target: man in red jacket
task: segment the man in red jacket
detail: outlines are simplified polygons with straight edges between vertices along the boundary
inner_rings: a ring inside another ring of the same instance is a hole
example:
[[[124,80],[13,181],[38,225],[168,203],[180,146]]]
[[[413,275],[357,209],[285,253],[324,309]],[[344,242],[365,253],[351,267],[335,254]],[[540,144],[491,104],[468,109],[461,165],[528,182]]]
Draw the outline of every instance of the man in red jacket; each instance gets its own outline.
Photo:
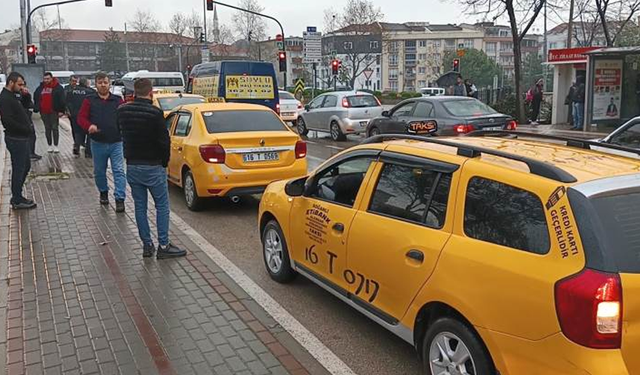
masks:
[[[65,95],[64,90],[57,80],[49,71],[44,74],[43,81],[34,93],[35,107],[34,112],[40,112],[43,121],[45,126],[45,133],[49,147],[48,152],[59,152],[58,146],[59,140],[59,117],[63,115],[66,109],[65,100]]]

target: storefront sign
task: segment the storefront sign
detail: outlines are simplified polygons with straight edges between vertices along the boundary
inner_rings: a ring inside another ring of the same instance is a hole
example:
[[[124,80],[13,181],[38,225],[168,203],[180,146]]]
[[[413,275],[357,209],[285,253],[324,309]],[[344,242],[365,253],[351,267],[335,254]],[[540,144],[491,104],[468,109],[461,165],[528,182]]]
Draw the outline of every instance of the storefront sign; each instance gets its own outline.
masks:
[[[548,57],[548,62],[551,63],[568,62],[572,62],[587,61],[587,57],[584,53],[597,49],[597,47],[584,47],[580,48],[558,49],[553,49],[549,50]]]
[[[620,115],[622,80],[623,60],[596,60],[594,68],[595,74],[595,78],[593,88],[593,120],[602,120],[619,119]]]

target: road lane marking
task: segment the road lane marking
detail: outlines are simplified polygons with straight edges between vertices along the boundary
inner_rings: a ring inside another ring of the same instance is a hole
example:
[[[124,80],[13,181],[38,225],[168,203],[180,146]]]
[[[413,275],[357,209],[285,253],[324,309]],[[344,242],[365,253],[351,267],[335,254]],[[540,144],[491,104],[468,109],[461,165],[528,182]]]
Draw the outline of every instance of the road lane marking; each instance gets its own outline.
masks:
[[[171,215],[172,224],[198,246],[236,283],[270,315],[329,372],[334,375],[356,375],[353,371],[338,357],[283,307],[213,245],[203,237],[172,210]]]
[[[328,145],[325,146],[325,147],[338,150],[345,150],[345,148],[336,146]]]

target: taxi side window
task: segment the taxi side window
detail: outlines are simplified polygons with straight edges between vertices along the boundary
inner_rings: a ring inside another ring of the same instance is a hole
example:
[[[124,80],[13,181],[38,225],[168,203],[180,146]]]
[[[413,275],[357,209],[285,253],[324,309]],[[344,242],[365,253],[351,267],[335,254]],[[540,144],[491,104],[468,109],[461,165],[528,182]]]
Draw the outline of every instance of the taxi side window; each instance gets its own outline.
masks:
[[[427,169],[389,163],[384,165],[370,203],[369,212],[425,225],[429,227],[439,229],[444,225],[451,181],[451,174],[437,172]]]
[[[165,124],[168,131],[172,130],[171,129],[171,127],[176,116],[176,114],[170,114],[165,120]]]
[[[355,202],[356,197],[366,174],[373,159],[371,156],[363,156],[350,159],[333,166],[328,169],[323,171],[315,178],[316,184],[311,191],[310,196],[316,198],[352,207]]]
[[[179,119],[178,117],[177,123],[175,127],[174,134],[176,136],[186,136],[189,134],[191,126],[191,115],[187,114],[179,114]]]
[[[537,254],[545,254],[549,252],[550,244],[548,228],[542,203],[538,196],[528,191],[485,178],[475,177],[470,180],[467,188],[464,218],[464,231],[467,236],[475,239]]]

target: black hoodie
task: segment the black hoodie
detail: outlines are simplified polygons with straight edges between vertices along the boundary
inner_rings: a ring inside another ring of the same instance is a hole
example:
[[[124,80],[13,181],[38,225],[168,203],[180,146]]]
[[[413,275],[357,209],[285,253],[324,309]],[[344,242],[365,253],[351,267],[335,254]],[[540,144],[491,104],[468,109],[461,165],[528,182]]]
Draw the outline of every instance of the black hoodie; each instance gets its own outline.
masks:
[[[32,132],[30,121],[22,104],[14,92],[9,91],[7,88],[4,88],[0,94],[0,118],[5,129],[5,135],[11,138],[28,139]]]

